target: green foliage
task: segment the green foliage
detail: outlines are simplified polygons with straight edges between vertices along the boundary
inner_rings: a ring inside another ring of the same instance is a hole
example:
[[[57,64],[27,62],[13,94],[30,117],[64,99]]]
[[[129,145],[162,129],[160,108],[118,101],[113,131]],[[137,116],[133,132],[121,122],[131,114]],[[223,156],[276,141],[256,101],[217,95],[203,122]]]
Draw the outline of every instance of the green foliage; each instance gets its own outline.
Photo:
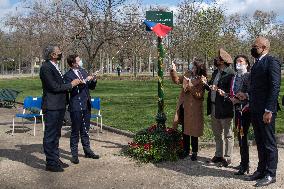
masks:
[[[151,162],[155,163],[163,161],[174,161],[178,160],[180,156],[183,151],[183,146],[182,135],[180,131],[174,130],[170,128],[160,127],[153,125],[150,127],[142,130],[137,133],[134,138],[133,142],[129,143],[128,147],[125,153],[127,155],[142,162]]]

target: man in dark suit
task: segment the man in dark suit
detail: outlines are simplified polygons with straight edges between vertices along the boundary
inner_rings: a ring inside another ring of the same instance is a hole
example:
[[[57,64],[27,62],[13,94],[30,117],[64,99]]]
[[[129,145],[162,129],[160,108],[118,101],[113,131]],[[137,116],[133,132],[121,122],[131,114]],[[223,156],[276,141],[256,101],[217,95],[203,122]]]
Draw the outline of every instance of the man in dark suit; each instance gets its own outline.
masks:
[[[278,160],[278,153],[275,135],[275,119],[277,111],[278,96],[280,91],[281,75],[280,62],[268,54],[270,46],[269,40],[263,37],[258,37],[252,46],[251,54],[255,59],[255,63],[251,69],[251,83],[249,93],[249,103],[251,114],[251,119],[254,131],[255,139],[257,146],[259,160],[257,170],[250,176],[246,179],[251,181],[258,180],[255,186],[259,187],[268,185],[272,183],[276,182],[276,172]],[[245,99],[247,97],[243,94],[239,94],[239,98]]]
[[[68,83],[64,83],[63,77],[58,66],[58,62],[61,58],[62,54],[58,46],[52,45],[48,45],[44,50],[44,57],[46,61],[43,64],[40,69],[40,77],[42,84],[43,91],[42,102],[42,108],[44,116],[45,124],[45,129],[44,133],[43,144],[44,152],[46,156],[46,171],[59,172],[65,171],[62,169],[68,167],[68,164],[63,163],[59,158],[59,139],[61,135],[61,129],[65,112],[67,99],[67,91],[81,83],[80,79],[74,79]]]
[[[71,69],[64,75],[64,78],[67,83],[75,79],[79,79],[83,81],[83,83],[75,87],[70,91],[70,95],[69,108],[72,124],[71,126],[72,130],[71,129],[70,145],[72,156],[71,162],[75,164],[79,164],[78,154],[79,132],[81,136],[81,141],[86,158],[99,159],[99,156],[92,151],[90,147],[89,134],[88,134],[90,126],[91,106],[91,99],[89,89],[94,90],[97,82],[95,76],[88,76],[87,72],[79,66],[80,61],[80,57],[77,55],[71,55],[67,57],[67,62]]]

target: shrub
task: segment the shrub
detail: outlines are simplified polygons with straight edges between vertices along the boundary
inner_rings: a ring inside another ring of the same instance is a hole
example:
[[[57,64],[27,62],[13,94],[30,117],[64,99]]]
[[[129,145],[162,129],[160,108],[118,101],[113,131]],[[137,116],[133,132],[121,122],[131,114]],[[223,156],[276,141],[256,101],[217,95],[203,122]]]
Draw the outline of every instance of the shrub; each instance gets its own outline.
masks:
[[[127,155],[142,162],[151,162],[155,163],[165,161],[175,161],[179,159],[179,157],[183,151],[183,146],[182,135],[180,131],[165,127],[158,127],[157,125],[153,125],[149,127],[138,132],[134,137],[133,142],[129,143],[126,151],[126,155]]]

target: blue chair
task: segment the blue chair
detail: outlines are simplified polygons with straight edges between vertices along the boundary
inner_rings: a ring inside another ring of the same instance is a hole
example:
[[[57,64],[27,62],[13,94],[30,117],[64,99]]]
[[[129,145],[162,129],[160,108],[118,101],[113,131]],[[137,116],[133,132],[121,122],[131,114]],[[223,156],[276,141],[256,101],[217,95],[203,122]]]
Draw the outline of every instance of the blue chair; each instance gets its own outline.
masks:
[[[23,119],[29,119],[34,118],[34,137],[35,135],[35,129],[37,117],[41,117],[42,121],[43,129],[44,131],[44,121],[41,107],[42,101],[42,97],[33,97],[29,96],[24,99],[24,105],[23,107],[24,109],[22,114],[16,114],[13,118],[13,126],[12,135],[14,135],[15,123],[15,118],[22,118],[23,127],[24,125]],[[39,111],[39,113],[35,113],[31,112],[34,110]],[[27,113],[27,109],[30,110],[31,113]]]
[[[102,118],[101,111],[101,107],[100,102],[101,104],[101,99],[99,98],[91,98],[91,108],[95,110],[97,110],[98,113],[96,114],[91,114],[91,119],[96,118],[97,122],[97,126],[98,124],[98,120],[100,117],[100,130],[102,133]]]

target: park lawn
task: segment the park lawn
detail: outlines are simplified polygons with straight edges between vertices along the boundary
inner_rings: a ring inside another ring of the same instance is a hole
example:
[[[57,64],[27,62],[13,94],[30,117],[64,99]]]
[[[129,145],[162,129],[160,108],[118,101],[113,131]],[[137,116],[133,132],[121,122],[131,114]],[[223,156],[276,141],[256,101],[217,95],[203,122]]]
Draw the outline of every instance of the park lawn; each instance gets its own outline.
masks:
[[[99,80],[95,91],[91,91],[91,95],[94,97],[100,97],[102,100],[102,107],[103,123],[109,126],[133,132],[136,132],[143,128],[145,128],[155,123],[155,116],[157,112],[157,80]],[[40,78],[22,78],[20,79],[0,80],[0,88],[11,88],[23,91],[16,100],[22,102],[24,97],[29,95],[34,96],[41,96],[42,92]],[[180,90],[181,90],[180,86],[174,84],[169,80],[165,80],[164,88],[165,92],[165,110],[167,117],[167,126],[171,126]],[[276,127],[278,133],[284,133],[284,111],[278,112]],[[203,140],[211,140],[213,135],[210,126],[209,117],[205,115],[205,130]],[[281,94],[281,98],[284,94],[284,79],[282,79]],[[206,99],[204,102],[204,113],[206,113]]]

